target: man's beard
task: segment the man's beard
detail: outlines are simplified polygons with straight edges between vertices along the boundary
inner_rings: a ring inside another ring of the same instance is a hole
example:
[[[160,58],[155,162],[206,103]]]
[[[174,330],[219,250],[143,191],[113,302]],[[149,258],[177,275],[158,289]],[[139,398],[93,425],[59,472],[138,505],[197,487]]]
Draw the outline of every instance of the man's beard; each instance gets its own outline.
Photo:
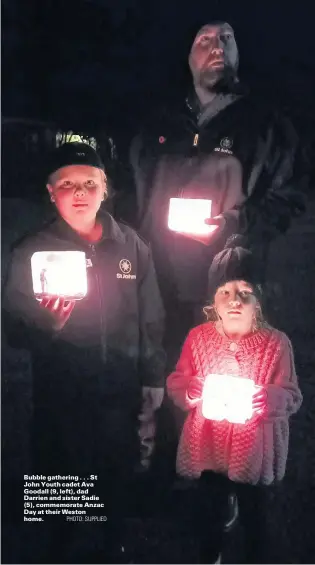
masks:
[[[232,68],[231,66],[225,65],[223,69],[207,69],[200,74],[200,85],[207,90],[213,92],[223,94],[234,93],[236,94],[240,92],[240,86],[238,78],[236,69]]]

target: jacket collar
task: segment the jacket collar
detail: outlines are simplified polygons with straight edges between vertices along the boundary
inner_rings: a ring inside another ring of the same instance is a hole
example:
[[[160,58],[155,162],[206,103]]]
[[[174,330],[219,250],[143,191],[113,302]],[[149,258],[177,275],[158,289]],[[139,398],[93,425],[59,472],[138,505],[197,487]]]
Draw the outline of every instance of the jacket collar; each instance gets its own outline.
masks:
[[[98,220],[102,223],[103,232],[101,240],[94,243],[97,245],[106,241],[111,240],[120,243],[125,243],[125,235],[119,225],[109,213],[103,210],[98,213]],[[51,224],[51,229],[55,236],[62,239],[66,239],[78,244],[89,246],[92,244],[79,236],[67,223],[63,218],[59,217]]]
[[[200,126],[209,121],[228,106],[237,100],[241,97],[241,95],[232,93],[228,94],[218,94],[208,105],[201,109],[200,103],[196,94],[194,90],[191,90],[185,100],[186,108],[189,112],[191,116],[192,113],[195,120],[196,120],[199,126]]]
[[[112,240],[116,241],[120,243],[124,243],[126,238],[118,223],[114,219],[108,212],[103,211],[99,213],[98,218],[101,221],[103,229],[103,233],[101,241],[106,240]]]
[[[199,116],[201,112],[200,104],[197,96],[194,89],[191,89],[188,94],[185,100],[185,103],[186,109],[191,114],[189,115],[193,114],[194,118],[198,119]]]

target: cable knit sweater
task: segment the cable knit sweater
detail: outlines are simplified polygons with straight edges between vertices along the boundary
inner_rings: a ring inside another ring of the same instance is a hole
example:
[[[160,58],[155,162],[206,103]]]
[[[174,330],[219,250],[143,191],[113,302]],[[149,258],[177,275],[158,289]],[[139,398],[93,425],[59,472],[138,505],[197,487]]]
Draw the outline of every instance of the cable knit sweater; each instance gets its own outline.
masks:
[[[291,343],[285,334],[272,328],[264,329],[243,338],[236,344],[227,338],[221,336],[212,321],[192,329],[185,341],[176,369],[167,379],[167,390],[174,403],[184,410],[189,410],[180,438],[177,455],[177,470],[180,475],[192,478],[199,478],[203,470],[210,470],[227,475],[232,481],[255,484],[259,483],[268,485],[284,477],[288,452],[289,430],[289,416],[298,410],[302,401],[302,396],[298,386]],[[267,390],[267,414],[262,418],[253,417],[244,424],[232,424],[226,421],[212,421],[205,419],[202,413],[202,391],[205,378],[210,373],[231,374],[250,379]]]

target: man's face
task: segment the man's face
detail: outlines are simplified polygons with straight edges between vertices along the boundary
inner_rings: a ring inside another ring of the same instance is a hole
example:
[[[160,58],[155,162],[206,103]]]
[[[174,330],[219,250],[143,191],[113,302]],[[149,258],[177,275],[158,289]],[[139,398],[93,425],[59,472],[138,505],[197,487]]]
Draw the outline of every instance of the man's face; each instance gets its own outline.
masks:
[[[102,170],[92,166],[80,165],[71,165],[62,168],[51,175],[50,182],[47,186],[49,192],[55,203],[57,209],[62,218],[72,226],[86,225],[94,221],[105,194],[106,188],[105,176]]]
[[[195,86],[199,85],[210,90],[217,82],[223,78],[226,72],[232,72],[236,75],[238,64],[238,50],[233,30],[229,24],[225,23],[219,23],[219,24],[203,26],[198,32],[191,49],[189,57],[189,64],[193,77]]]

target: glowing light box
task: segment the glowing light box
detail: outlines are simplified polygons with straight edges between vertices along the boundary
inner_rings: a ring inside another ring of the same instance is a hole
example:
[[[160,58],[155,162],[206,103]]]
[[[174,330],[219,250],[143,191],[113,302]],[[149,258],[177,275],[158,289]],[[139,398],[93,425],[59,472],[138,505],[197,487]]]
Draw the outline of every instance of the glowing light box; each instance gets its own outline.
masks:
[[[211,374],[206,377],[203,391],[202,410],[203,415],[206,419],[219,421],[226,420],[232,423],[244,423],[250,419],[253,414],[252,403],[253,395],[257,388],[252,380],[236,376],[226,375]]]
[[[208,226],[203,222],[211,217],[212,200],[200,199],[170,198],[169,208],[168,225],[170,230],[182,233],[188,233],[198,235],[208,235],[217,229],[217,226]]]
[[[87,282],[86,259],[85,253],[80,251],[64,251],[50,252],[42,251],[34,253],[31,259],[31,263],[33,286],[34,293],[36,298],[40,299],[46,296],[57,296],[64,297],[69,300],[81,300],[87,293]]]

